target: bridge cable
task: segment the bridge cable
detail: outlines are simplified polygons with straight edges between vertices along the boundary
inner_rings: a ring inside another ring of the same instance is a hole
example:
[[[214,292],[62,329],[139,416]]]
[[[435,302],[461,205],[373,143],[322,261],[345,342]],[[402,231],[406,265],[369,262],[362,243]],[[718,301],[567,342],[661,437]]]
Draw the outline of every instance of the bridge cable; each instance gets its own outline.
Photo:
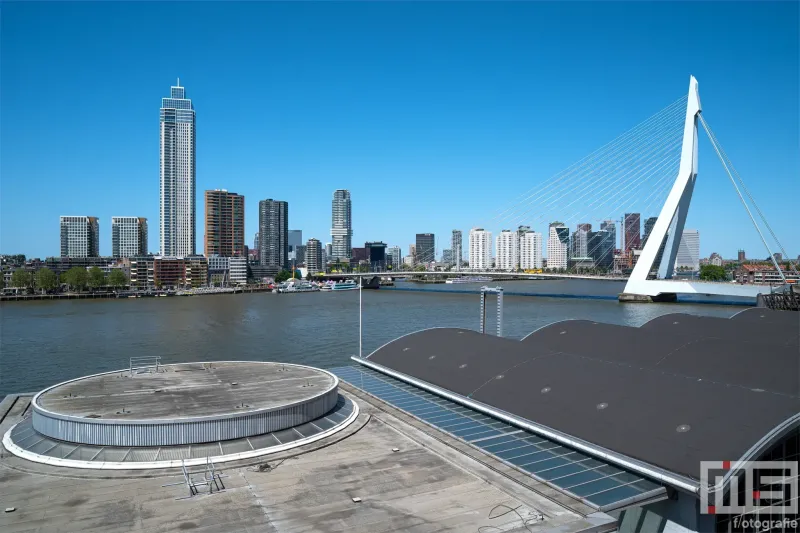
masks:
[[[697,114],[714,148],[740,199],[769,254],[771,259],[785,285],[787,281],[770,248],[760,228],[756,222],[748,205],[741,193],[732,174],[727,165],[725,159],[722,155],[713,136],[711,134],[702,114]]]
[[[795,263],[791,260],[768,222],[737,171],[734,166],[731,160],[728,156],[711,128],[706,123],[705,125],[707,133],[713,138],[721,153],[725,158],[731,170],[736,177],[745,193],[752,203],[760,217],[783,254],[795,274],[800,274],[797,269]]]

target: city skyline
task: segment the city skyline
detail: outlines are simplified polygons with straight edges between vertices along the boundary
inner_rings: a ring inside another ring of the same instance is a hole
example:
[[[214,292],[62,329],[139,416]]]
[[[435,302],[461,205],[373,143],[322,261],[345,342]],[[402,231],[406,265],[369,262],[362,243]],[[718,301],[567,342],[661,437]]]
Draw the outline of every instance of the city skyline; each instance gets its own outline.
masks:
[[[797,117],[797,50],[770,44],[796,41],[796,30],[780,21],[796,19],[797,5],[726,6],[725,33],[755,25],[757,31],[738,41],[724,34],[714,5],[629,5],[624,12],[636,22],[659,16],[668,22],[692,17],[717,37],[713,46],[704,42],[676,43],[670,31],[655,32],[646,52],[670,60],[656,68],[627,58],[628,40],[603,44],[604,52],[619,57],[587,87],[569,76],[584,62],[576,54],[581,44],[540,65],[535,76],[519,67],[536,60],[536,47],[583,31],[591,41],[615,32],[617,6],[577,9],[541,4],[508,5],[502,10],[489,6],[391,5],[372,7],[373,14],[355,5],[322,7],[311,17],[333,16],[342,26],[327,30],[332,35],[390,12],[413,24],[420,13],[456,22],[453,35],[467,34],[482,17],[489,21],[488,35],[500,35],[500,26],[509,25],[509,35],[530,35],[530,26],[565,15],[574,25],[559,29],[565,36],[546,31],[516,49],[494,40],[473,69],[479,78],[500,61],[501,79],[456,92],[475,81],[469,73],[439,68],[469,56],[470,44],[451,45],[433,33],[423,35],[433,54],[425,59],[393,47],[390,40],[377,35],[370,58],[388,54],[385,71],[409,80],[394,90],[369,76],[371,62],[357,54],[370,32],[356,32],[351,43],[336,47],[338,56],[352,54],[341,77],[321,72],[349,90],[322,95],[311,81],[287,75],[297,53],[311,66],[318,63],[304,54],[301,41],[290,40],[287,55],[273,58],[277,85],[263,85],[263,76],[240,68],[225,73],[237,83],[226,84],[204,74],[209,67],[178,56],[152,62],[150,54],[126,43],[142,40],[155,6],[94,5],[37,10],[18,2],[4,8],[3,139],[0,252],[42,257],[58,255],[55,230],[61,213],[90,213],[100,218],[100,255],[111,255],[110,217],[123,212],[159,221],[153,108],[178,75],[202,118],[197,137],[197,183],[193,200],[202,204],[202,190],[228,187],[253,200],[278,196],[293,204],[291,225],[324,242],[330,233],[330,215],[324,207],[333,188],[349,189],[355,199],[352,230],[355,243],[379,240],[405,248],[419,231],[437,234],[437,255],[450,245],[442,240],[454,228],[484,227],[496,233],[519,222],[546,235],[547,226],[528,219],[492,227],[491,214],[508,204],[508,188],[529,189],[621,133],[685,91],[686,75],[697,74],[705,95],[705,113],[757,200],[770,202],[764,211],[792,258],[800,247],[792,228],[790,194],[774,196],[775,186],[791,192],[798,169]],[[700,137],[700,174],[687,225],[703,232],[702,257],[714,251],[733,258],[740,247],[752,257],[767,256],[705,138]],[[116,28],[104,41],[131,60],[136,74],[116,73],[82,77],[57,65],[47,44],[30,41],[30,27],[44,27],[83,71],[99,68],[95,58],[61,27],[71,19],[97,21],[91,28]],[[31,82],[35,71],[54,70],[60,81],[60,90],[42,95],[50,127],[42,133],[20,111],[23,103],[47,88]],[[245,10],[275,13],[279,20],[299,20],[300,11],[290,6],[259,5],[219,8],[209,4],[186,16],[197,20]],[[15,227],[29,179],[45,180],[35,199],[36,215],[26,227]],[[127,117],[124,128],[113,123],[109,132],[88,109],[112,103]],[[569,123],[587,117],[602,127],[562,128],[554,125],[556,116],[534,104],[539,98],[551,101],[559,122]],[[234,34],[210,60],[214,64],[243,41]],[[759,105],[765,93],[785,114],[764,116]],[[558,94],[549,94],[538,82],[545,77],[560,80]],[[298,181],[330,183],[330,188],[292,188],[285,185]],[[395,133],[387,136],[373,119],[386,113]],[[113,25],[119,19],[141,20],[143,27],[132,31]],[[388,197],[380,180],[406,180],[410,187],[394,187]],[[735,75],[714,65],[736,58],[741,71]],[[421,93],[411,91],[419,77],[428,75],[433,85]],[[257,229],[257,211],[250,209],[245,224],[249,236]],[[264,105],[253,113],[246,96],[257,94]],[[194,247],[202,250],[202,230],[195,221]],[[292,113],[299,121],[286,122],[295,107],[304,105],[312,114]],[[48,147],[49,158],[36,158],[31,151],[38,146]],[[272,103],[292,93],[286,112]],[[150,238],[150,252],[165,251],[157,238]],[[586,27],[594,17],[600,17],[608,26]],[[622,85],[637,86],[636,96],[618,89]],[[61,187],[76,175],[81,187]],[[488,127],[500,136],[493,139],[479,133]],[[402,212],[402,205],[414,205],[412,218]],[[759,39],[770,21],[770,40]],[[240,116],[234,132],[227,116]],[[94,89],[92,100],[81,97],[90,86]],[[200,52],[207,46],[187,35]],[[330,129],[346,117],[354,123]],[[756,127],[760,133],[755,139],[746,133]],[[641,212],[643,220],[659,212]],[[467,123],[463,109],[473,110]],[[270,37],[255,48],[268,47]],[[249,25],[242,33],[256,35]],[[325,119],[310,122],[313,113]]]

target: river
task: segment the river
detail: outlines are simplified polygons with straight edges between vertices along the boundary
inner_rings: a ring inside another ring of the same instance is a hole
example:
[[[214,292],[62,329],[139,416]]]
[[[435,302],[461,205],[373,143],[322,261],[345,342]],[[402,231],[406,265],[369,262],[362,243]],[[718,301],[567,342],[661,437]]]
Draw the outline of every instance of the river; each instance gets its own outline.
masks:
[[[0,303],[0,397],[10,392],[32,392],[66,379],[127,367],[131,356],[160,355],[163,363],[217,360],[269,360],[308,364],[324,368],[347,364],[349,357],[358,353],[358,291],[277,295],[269,293],[161,298],[11,302]],[[506,295],[504,299],[504,334],[518,339],[538,328],[563,319],[587,319],[636,327],[655,317],[672,312],[729,317],[743,308],[735,306],[690,303],[670,304],[621,304],[612,299],[623,287],[619,282],[570,280],[496,282],[508,291],[545,294],[583,294],[599,299],[586,299]],[[363,292],[364,356],[395,337],[422,329],[437,326],[479,328],[479,285],[423,285],[405,282],[395,288]],[[493,317],[495,303],[491,296],[487,315]],[[490,321],[486,330],[494,333],[494,324]],[[413,292],[402,288],[422,289]]]

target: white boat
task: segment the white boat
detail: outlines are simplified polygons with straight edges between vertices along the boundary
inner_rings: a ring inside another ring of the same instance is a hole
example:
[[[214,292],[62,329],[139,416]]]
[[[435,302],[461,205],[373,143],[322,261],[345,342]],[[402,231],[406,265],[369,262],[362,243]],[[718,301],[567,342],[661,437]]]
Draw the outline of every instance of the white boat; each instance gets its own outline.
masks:
[[[357,282],[351,279],[348,280],[337,282],[332,286],[332,290],[334,291],[351,290],[355,290],[359,288],[359,286]]]
[[[319,288],[314,286],[310,283],[305,281],[291,280],[290,281],[283,283],[276,289],[278,293],[287,293],[310,292],[315,292],[320,290]]]
[[[327,281],[320,286],[320,290],[326,292],[332,291],[335,284],[335,282],[333,281]]]
[[[491,278],[484,276],[472,276],[474,277],[469,277],[451,278],[446,280],[445,283],[448,284],[475,283],[482,283],[486,282],[491,281]]]

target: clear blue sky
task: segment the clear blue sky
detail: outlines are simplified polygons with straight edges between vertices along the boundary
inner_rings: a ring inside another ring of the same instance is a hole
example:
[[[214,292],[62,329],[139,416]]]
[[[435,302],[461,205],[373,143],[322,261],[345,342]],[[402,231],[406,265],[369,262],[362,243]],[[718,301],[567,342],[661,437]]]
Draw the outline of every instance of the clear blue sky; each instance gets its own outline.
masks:
[[[485,225],[518,195],[596,149],[685,93],[690,73],[698,77],[705,115],[792,257],[800,253],[797,211],[800,178],[798,2],[456,3],[397,2],[393,3],[3,2],[0,26],[2,72],[0,100],[0,252],[42,257],[59,254],[59,215],[93,215],[101,218],[101,254],[111,254],[111,216],[146,216],[150,222],[150,251],[158,251],[159,102],[179,76],[197,111],[197,242],[202,253],[203,190],[222,187],[246,196],[246,231],[249,244],[257,228],[257,201],[268,197],[289,201],[291,228],[303,229],[303,236],[329,241],[331,195],[335,188],[349,188],[353,197],[354,245],[377,239],[407,249],[416,232],[433,232],[448,239],[451,229]],[[742,246],[751,257],[767,255],[705,138],[700,145],[700,172],[687,227],[701,230],[701,255],[717,251],[730,258]]]

